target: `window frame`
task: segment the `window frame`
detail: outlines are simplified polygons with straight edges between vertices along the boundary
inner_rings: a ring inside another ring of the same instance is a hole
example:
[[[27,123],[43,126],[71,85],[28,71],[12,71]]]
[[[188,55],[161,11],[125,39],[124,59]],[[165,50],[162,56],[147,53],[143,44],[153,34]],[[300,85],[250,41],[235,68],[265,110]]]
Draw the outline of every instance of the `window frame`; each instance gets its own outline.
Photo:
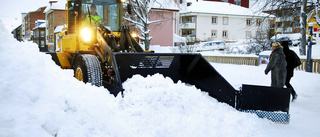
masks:
[[[212,16],[211,19],[211,24],[213,25],[217,25],[218,23],[218,16]],[[215,23],[213,23],[213,18],[217,19],[216,20]]]
[[[262,19],[256,19],[256,26],[261,26],[262,24]]]
[[[228,38],[228,30],[222,30],[222,38]],[[226,36],[223,35],[226,33]]]
[[[222,24],[225,25],[229,25],[229,17],[223,17],[222,20]],[[227,23],[225,24],[224,20],[225,22],[225,19],[227,19]]]
[[[245,33],[246,39],[251,39],[252,37],[252,32],[250,31],[246,31],[246,35]],[[249,32],[249,36],[248,38],[248,34]]]
[[[211,31],[211,38],[217,38],[217,32],[219,32],[215,29],[212,29]],[[213,33],[214,30],[215,32],[215,36],[212,35]]]
[[[257,39],[261,39],[262,38],[261,33],[261,31],[257,31],[256,33],[256,37]],[[261,37],[258,37],[258,33],[259,35]]]
[[[251,26],[252,24],[252,18],[246,18],[246,26]],[[249,21],[249,22],[248,23],[248,21]]]

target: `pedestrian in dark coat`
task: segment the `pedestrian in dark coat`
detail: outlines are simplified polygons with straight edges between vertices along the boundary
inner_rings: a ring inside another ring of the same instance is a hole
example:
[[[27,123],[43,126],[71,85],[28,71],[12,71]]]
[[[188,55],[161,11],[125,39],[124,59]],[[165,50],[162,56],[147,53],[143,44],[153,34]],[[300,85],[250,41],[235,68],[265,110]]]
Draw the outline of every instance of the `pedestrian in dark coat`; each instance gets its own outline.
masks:
[[[278,87],[283,88],[283,87],[285,84],[286,77],[287,71],[286,73],[286,68],[287,62],[286,64],[285,56],[283,52],[283,48],[282,48],[280,43],[278,42],[274,42],[276,43],[272,43],[272,50],[273,50],[270,56],[270,60],[265,70],[265,74],[267,75],[271,70],[271,87]]]
[[[294,68],[300,65],[301,65],[300,59],[296,54],[295,52],[289,49],[288,43],[287,41],[282,41],[284,42],[281,42],[282,47],[283,45],[283,51],[286,57],[287,67],[286,65],[287,73],[286,80],[285,84],[287,88],[291,88],[292,101],[296,99],[297,97],[297,95],[294,89],[290,83],[290,81],[294,74],[293,75],[294,71]]]

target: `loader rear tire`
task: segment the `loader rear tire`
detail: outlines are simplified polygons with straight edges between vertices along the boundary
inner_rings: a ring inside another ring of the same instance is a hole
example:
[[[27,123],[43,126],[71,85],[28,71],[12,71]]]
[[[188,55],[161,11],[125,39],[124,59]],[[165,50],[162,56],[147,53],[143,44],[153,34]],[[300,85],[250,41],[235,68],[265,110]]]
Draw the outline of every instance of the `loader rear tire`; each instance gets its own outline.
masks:
[[[99,61],[97,57],[93,55],[89,54],[84,54],[78,56],[75,62],[75,64],[73,68],[74,70],[74,77],[80,81],[82,81],[85,83],[91,83],[91,84],[99,87],[102,86],[102,75],[101,66]]]

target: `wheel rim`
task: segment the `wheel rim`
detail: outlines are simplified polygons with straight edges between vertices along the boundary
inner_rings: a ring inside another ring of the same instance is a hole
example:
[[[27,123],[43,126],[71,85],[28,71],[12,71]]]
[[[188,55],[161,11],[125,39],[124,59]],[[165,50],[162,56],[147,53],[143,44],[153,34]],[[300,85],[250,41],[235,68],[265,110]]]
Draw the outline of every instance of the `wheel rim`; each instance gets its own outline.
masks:
[[[75,75],[75,78],[79,80],[79,81],[83,81],[83,75],[82,71],[80,67],[77,67]]]

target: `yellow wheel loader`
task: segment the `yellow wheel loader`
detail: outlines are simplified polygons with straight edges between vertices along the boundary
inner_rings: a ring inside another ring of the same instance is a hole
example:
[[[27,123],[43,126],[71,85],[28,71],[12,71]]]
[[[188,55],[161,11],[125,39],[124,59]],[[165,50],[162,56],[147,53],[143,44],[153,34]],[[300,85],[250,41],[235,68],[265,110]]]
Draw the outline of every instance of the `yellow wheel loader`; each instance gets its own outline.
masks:
[[[171,78],[174,82],[181,81],[195,86],[221,102],[224,102],[237,109],[242,111],[251,110],[255,112],[261,112],[254,110],[271,111],[282,111],[289,113],[290,89],[276,88],[248,85],[244,85],[241,91],[237,91],[214,69],[212,65],[199,54],[169,53],[157,53],[145,52],[138,43],[135,38],[131,36],[129,28],[123,24],[122,11],[123,6],[121,0],[68,0],[66,6],[66,22],[67,26],[62,33],[58,34],[58,40],[57,44],[59,49],[55,53],[50,53],[54,61],[64,69],[73,69],[75,78],[86,83],[90,83],[96,86],[103,86],[109,90],[111,94],[117,95],[123,91],[122,83],[136,74],[144,76],[151,75],[158,73]],[[276,116],[282,118],[277,121],[288,122],[288,115]]]

